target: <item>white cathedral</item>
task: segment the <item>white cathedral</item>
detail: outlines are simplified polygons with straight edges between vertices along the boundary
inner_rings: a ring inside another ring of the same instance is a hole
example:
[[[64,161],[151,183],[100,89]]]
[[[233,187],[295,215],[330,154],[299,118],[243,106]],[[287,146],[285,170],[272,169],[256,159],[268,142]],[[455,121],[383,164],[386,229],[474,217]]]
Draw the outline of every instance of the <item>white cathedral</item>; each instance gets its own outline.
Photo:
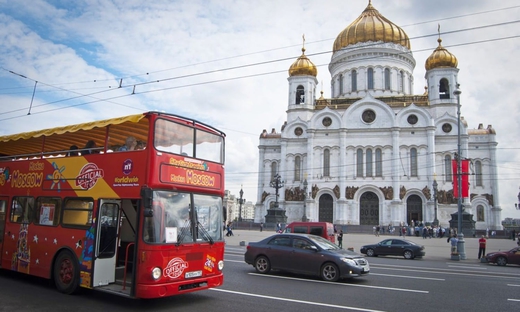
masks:
[[[255,222],[265,222],[270,209],[283,209],[288,222],[305,220],[331,222],[338,225],[397,225],[414,222],[432,223],[437,220],[441,226],[448,227],[453,214],[458,212],[458,198],[454,198],[452,161],[460,149],[461,159],[470,160],[469,195],[461,200],[463,209],[472,216],[476,229],[502,229],[496,163],[496,131],[490,126],[479,125],[477,129],[469,129],[467,122],[460,114],[457,58],[441,45],[440,35],[437,47],[425,61],[427,87],[423,95],[413,95],[413,72],[416,62],[412,54],[409,38],[403,30],[379,13],[370,2],[362,14],[338,35],[333,45],[333,52],[329,66],[331,77],[331,99],[316,95],[317,69],[302,49],[302,54],[289,68],[288,87],[287,120],[281,127],[281,132],[264,130],[259,139],[259,161],[258,196],[255,208]],[[436,189],[437,201],[433,196]]]

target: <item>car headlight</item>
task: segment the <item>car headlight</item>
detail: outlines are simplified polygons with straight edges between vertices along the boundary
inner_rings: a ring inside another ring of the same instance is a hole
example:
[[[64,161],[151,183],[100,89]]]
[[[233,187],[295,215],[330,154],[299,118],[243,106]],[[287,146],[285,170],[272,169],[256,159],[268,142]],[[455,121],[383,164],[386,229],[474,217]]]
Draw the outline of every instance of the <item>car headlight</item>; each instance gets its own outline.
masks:
[[[341,258],[342,261],[352,266],[357,266],[357,264],[354,260],[347,258]]]
[[[221,272],[223,269],[224,265],[224,261],[222,260],[221,259],[218,263],[218,268]]]
[[[162,274],[162,270],[160,268],[156,267],[154,269],[153,267],[152,273],[152,277],[154,280],[158,280],[161,276]]]

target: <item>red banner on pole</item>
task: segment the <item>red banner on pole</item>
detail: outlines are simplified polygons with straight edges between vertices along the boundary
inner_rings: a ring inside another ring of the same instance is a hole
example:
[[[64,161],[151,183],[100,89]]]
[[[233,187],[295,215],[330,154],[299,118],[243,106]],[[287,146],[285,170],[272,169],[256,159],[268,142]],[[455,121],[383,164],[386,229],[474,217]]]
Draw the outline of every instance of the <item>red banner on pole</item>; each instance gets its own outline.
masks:
[[[469,160],[461,160],[461,187],[462,197],[469,197]],[[459,172],[458,171],[457,160],[452,160],[452,166],[454,174],[453,175],[453,190],[454,198],[458,198],[458,176]]]

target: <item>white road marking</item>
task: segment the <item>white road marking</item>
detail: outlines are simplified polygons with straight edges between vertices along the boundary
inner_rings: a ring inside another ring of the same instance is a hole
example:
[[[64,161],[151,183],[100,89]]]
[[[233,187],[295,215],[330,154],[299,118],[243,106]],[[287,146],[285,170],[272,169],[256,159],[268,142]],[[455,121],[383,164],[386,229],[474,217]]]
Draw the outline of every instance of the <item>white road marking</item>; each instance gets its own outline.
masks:
[[[506,300],[511,301],[520,302],[520,299],[508,299]]]
[[[520,287],[520,285],[514,284],[507,284],[507,286]]]
[[[409,289],[389,287],[374,286],[366,285],[348,284],[344,283],[330,282],[323,281],[298,278],[278,276],[271,275],[267,275],[255,273],[248,273],[249,275],[253,275],[268,278],[286,279],[303,281],[315,283],[319,283],[330,284],[348,287],[355,287],[368,288],[385,290],[389,290],[407,292],[421,293],[428,294],[430,291],[425,291],[413,289]]]
[[[329,304],[307,301],[291,299],[278,297],[261,295],[249,293],[234,291],[216,288],[213,288],[209,290],[229,293],[246,296],[255,297],[274,300],[282,301],[312,305],[326,307],[341,309],[346,310],[364,311],[371,312],[384,312],[381,310],[377,310],[360,308],[354,307],[344,306]]]
[[[370,275],[384,276],[402,278],[417,279],[426,280],[441,281],[445,281],[445,279],[437,278],[431,278],[412,276],[394,275],[388,274],[372,273],[371,271]]]

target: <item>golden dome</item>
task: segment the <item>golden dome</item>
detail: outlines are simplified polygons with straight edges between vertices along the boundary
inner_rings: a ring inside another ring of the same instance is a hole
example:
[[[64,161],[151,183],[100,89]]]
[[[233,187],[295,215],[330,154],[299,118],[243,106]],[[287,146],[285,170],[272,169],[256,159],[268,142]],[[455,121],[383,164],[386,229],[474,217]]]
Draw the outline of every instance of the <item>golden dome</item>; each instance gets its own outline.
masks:
[[[439,45],[434,51],[428,58],[425,63],[426,70],[437,68],[445,67],[456,68],[458,64],[458,61],[456,57],[441,45],[442,39],[439,38],[438,41]]]
[[[390,42],[404,46],[410,50],[411,48],[409,38],[405,32],[399,27],[380,14],[372,5],[370,0],[368,5],[361,15],[338,35],[333,46],[333,53],[349,45],[361,42],[376,42],[381,41],[386,42]]]
[[[310,75],[316,77],[317,75],[317,68],[307,57],[304,53],[306,48],[302,48],[302,55],[290,66],[289,71],[289,76],[295,76]]]

